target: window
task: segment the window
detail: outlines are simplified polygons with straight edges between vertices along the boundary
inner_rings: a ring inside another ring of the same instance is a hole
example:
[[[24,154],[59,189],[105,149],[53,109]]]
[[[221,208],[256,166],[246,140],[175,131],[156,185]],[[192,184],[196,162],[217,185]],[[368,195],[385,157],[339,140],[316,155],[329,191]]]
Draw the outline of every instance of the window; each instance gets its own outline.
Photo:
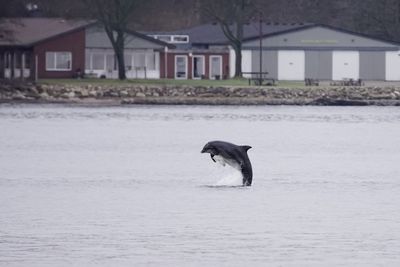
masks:
[[[176,43],[188,43],[189,41],[189,36],[185,35],[175,35],[177,36],[173,36],[173,41],[171,42]]]
[[[25,53],[24,56],[25,62],[24,64],[26,69],[30,69],[31,65],[31,54],[27,53]]]
[[[210,56],[210,79],[214,79],[218,80],[222,78],[222,57],[220,56]]]
[[[72,68],[72,56],[71,52],[46,52],[46,70],[49,71],[70,71]]]
[[[14,67],[17,69],[21,68],[21,63],[22,55],[19,53],[14,53]]]
[[[46,70],[54,70],[56,65],[55,61],[56,59],[55,53],[46,53]]]
[[[124,61],[126,70],[132,70],[132,55],[130,54],[124,54]]]
[[[146,55],[142,53],[136,53],[134,56],[134,67],[138,68],[142,68],[146,66],[146,57],[145,57]]]
[[[156,54],[154,53],[149,53],[147,54],[146,55],[146,60],[147,58],[146,63],[147,63],[146,66],[148,70],[156,70]]]
[[[107,71],[111,72],[112,71],[117,69],[115,57],[113,54],[108,54],[106,57],[106,67]]]
[[[187,57],[185,56],[175,56],[175,78],[178,79],[187,79]]]
[[[104,70],[105,68],[105,58],[104,54],[92,54],[92,69],[95,70]]]
[[[189,43],[189,36],[187,35],[149,35],[152,37],[158,40],[169,43]]]
[[[192,75],[193,79],[201,79],[205,74],[205,66],[204,61],[205,63],[205,57],[203,56],[194,56],[192,57],[193,63],[192,62],[193,68],[193,73]]]
[[[11,57],[9,52],[5,52],[4,54],[4,58],[5,66],[3,66],[7,69],[10,68],[11,64]]]
[[[24,68],[25,69],[29,69],[30,67],[30,56],[28,53],[24,52],[25,53],[18,53],[14,54],[14,66],[16,69],[20,69]]]

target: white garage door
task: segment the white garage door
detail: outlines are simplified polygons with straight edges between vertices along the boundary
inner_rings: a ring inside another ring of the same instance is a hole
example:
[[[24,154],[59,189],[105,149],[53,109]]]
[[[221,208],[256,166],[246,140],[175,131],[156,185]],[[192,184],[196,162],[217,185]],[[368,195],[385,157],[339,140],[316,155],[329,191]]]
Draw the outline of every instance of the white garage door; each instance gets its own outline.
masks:
[[[252,70],[252,51],[250,50],[242,50],[242,72],[251,72]],[[251,76],[251,74],[243,74],[243,77],[248,78],[252,77]]]
[[[389,51],[391,52],[386,52],[386,80],[391,81],[399,81],[400,79],[400,51]]]
[[[333,80],[354,79],[359,79],[359,52],[357,51],[333,51]]]
[[[278,80],[304,80],[305,76],[305,51],[278,51]]]

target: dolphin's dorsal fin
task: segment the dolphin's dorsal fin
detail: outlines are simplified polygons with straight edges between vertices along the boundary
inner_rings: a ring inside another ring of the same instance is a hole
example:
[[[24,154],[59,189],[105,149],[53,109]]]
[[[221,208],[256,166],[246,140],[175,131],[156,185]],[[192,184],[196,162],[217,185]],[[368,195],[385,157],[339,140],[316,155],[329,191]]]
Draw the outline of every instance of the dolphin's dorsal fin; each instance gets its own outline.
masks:
[[[253,147],[246,145],[240,146],[242,148],[247,152],[248,150],[252,148]]]

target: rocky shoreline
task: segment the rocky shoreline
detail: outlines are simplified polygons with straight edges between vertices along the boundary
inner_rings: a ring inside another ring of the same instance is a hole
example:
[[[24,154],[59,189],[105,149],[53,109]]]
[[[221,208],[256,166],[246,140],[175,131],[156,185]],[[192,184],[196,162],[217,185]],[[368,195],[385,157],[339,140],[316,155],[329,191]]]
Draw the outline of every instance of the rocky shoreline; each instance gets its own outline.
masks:
[[[57,103],[91,105],[128,105],[133,104],[216,105],[339,105],[364,106],[369,105],[392,106],[400,106],[400,87],[393,86],[373,87],[359,87],[355,86],[341,87],[314,87],[292,88],[270,87],[219,87],[144,85],[129,84],[113,85],[104,84],[100,85],[84,84],[71,85],[55,84],[32,84],[28,83],[20,84],[0,83],[0,103]]]

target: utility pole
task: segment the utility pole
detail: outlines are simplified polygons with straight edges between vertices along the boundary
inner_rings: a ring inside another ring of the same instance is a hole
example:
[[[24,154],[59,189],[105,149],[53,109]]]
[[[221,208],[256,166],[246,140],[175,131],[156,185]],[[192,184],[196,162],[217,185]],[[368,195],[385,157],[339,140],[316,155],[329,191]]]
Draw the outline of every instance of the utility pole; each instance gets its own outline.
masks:
[[[260,11],[259,16],[259,55],[259,84],[261,87],[262,83],[262,60],[263,62],[262,52],[263,48],[262,50],[263,43],[262,39],[263,35],[262,22],[262,14]]]

